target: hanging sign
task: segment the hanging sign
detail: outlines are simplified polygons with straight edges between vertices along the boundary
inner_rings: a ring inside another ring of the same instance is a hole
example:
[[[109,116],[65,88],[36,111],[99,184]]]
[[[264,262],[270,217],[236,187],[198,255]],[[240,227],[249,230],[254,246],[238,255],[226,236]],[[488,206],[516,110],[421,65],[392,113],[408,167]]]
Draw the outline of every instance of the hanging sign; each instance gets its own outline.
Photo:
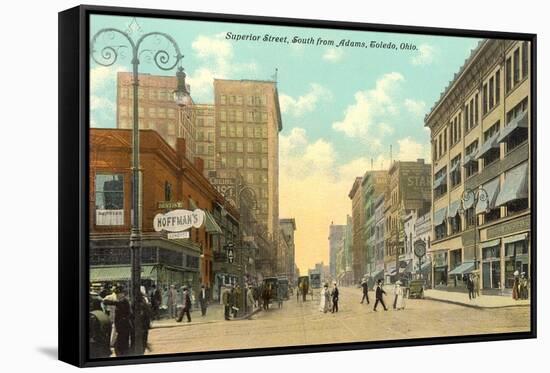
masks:
[[[205,218],[205,214],[203,210],[197,209],[193,211],[179,209],[177,210],[173,210],[165,214],[160,213],[156,215],[153,220],[154,230],[158,232],[162,231],[175,232],[183,231],[193,227],[195,228],[199,228],[203,225]]]

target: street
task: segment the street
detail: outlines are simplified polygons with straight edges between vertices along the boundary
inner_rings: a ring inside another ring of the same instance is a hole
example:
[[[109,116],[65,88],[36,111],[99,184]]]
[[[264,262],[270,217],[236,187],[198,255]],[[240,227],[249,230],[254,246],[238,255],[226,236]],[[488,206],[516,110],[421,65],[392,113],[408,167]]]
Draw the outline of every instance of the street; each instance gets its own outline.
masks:
[[[272,308],[267,312],[259,312],[249,320],[235,321],[228,321],[150,329],[149,339],[152,349],[149,353],[156,354],[271,347],[295,345],[304,345],[430,337],[528,331],[530,319],[529,307],[511,307],[495,309],[478,309],[429,300],[419,300],[407,299],[405,310],[397,311],[391,309],[393,296],[388,285],[385,301],[389,309],[386,313],[380,305],[377,312],[373,312],[374,292],[369,292],[370,305],[360,304],[361,290],[357,288],[340,288],[340,311],[335,314],[318,312],[318,292],[313,302],[309,296],[307,302],[297,302],[295,295],[286,301],[282,309]]]

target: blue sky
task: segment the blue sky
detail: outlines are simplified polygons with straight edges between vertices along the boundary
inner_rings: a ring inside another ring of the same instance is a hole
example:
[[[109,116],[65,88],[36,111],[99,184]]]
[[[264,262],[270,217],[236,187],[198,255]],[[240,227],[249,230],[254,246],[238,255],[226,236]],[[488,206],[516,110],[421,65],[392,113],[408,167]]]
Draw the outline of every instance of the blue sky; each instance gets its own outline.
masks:
[[[330,222],[343,223],[351,205],[347,195],[355,177],[369,169],[373,159],[375,169],[389,168],[389,146],[393,145],[393,159],[410,160],[429,156],[429,133],[423,126],[423,117],[480,40],[465,38],[284,27],[144,18],[137,18],[137,28],[131,17],[91,16],[91,36],[105,26],[126,30],[130,24],[135,38],[147,32],[158,31],[168,33],[176,40],[184,56],[183,62],[195,102],[212,102],[213,78],[270,80],[278,68],[277,78],[282,112],[283,130],[280,135],[280,216],[294,216],[304,231],[296,234],[304,255],[297,253],[298,265],[304,269],[313,265],[314,258],[327,261],[326,236]],[[91,63],[91,127],[115,127],[115,104],[116,71],[129,71],[130,59],[127,55],[108,68]],[[333,40],[337,43],[343,39],[367,42],[393,42],[398,49],[337,47],[300,44],[226,40],[227,32],[238,34],[268,35]],[[165,72],[148,63],[141,63],[140,72],[170,76],[176,72]],[[101,40],[97,47],[121,43],[117,38]],[[416,45],[416,50],[399,50],[401,42]],[[312,209],[321,200],[331,200],[328,204]]]

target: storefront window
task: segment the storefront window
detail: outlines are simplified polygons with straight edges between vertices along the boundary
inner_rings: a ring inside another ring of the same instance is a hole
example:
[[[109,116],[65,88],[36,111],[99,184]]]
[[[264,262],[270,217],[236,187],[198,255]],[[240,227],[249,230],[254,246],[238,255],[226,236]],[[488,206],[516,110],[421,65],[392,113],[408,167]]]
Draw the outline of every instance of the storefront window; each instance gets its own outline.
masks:
[[[500,243],[492,247],[483,248],[482,254],[483,262],[483,289],[496,289],[500,288],[500,248]]]

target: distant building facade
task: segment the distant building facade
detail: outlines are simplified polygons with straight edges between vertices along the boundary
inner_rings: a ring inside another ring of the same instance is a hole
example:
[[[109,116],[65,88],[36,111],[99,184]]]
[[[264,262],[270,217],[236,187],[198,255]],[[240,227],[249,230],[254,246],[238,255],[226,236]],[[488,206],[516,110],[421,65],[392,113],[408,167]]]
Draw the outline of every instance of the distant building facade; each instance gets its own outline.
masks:
[[[330,274],[333,279],[337,279],[337,253],[343,249],[345,229],[346,225],[337,225],[332,222],[329,228],[329,262]]]

